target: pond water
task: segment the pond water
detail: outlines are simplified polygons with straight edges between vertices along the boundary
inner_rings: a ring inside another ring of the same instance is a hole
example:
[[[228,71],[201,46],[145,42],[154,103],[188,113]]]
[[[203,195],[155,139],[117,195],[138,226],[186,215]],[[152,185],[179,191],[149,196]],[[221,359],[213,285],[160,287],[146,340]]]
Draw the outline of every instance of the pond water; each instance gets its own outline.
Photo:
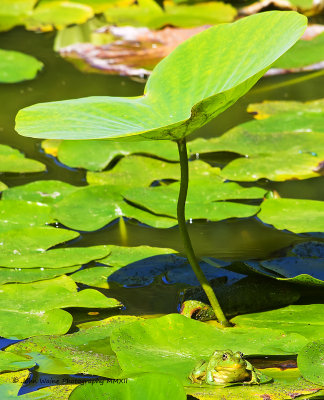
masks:
[[[60,164],[53,158],[44,154],[41,149],[39,140],[19,136],[14,130],[14,119],[19,109],[35,103],[96,95],[125,96],[135,96],[143,93],[144,83],[135,81],[125,77],[82,73],[52,50],[54,38],[54,33],[38,34],[27,32],[20,27],[0,35],[0,48],[21,51],[35,56],[45,64],[45,68],[35,80],[14,84],[0,84],[0,143],[7,144],[24,152],[26,156],[39,160],[47,165],[47,172],[28,174],[2,174],[1,180],[10,187],[37,180],[56,179],[76,185],[86,185],[84,171],[68,168]],[[197,255],[212,256],[222,259],[236,260],[254,258],[264,258],[279,249],[304,239],[300,236],[276,230],[263,224],[255,218],[212,223],[196,222],[190,225],[190,232]],[[230,128],[253,118],[246,112],[247,104],[268,100],[296,100],[305,101],[319,98],[323,96],[324,75],[317,74],[316,78],[306,79],[312,75],[302,74],[264,78],[245,96],[227,111],[197,132],[194,137],[210,137],[220,135]],[[177,228],[167,229],[155,229],[126,220],[126,237],[121,234],[121,224],[116,222],[94,233],[82,233],[73,245],[117,244],[132,246],[144,244],[154,246],[167,247],[182,251],[182,245]],[[132,290],[122,289],[117,293],[110,293],[125,303],[128,313],[164,313],[174,311],[175,287],[156,286]],[[280,196],[324,200],[324,177],[306,180],[277,183],[265,181],[259,182],[259,186],[277,190]],[[143,301],[149,302],[150,306],[143,306]]]

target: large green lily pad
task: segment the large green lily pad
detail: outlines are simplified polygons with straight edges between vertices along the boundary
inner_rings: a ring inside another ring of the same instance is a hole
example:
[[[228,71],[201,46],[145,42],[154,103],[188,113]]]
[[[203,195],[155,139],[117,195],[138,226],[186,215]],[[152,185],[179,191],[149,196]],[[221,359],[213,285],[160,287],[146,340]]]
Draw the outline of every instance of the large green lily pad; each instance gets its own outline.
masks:
[[[182,384],[179,380],[167,374],[159,374],[149,373],[125,379],[120,381],[119,384],[106,382],[94,383],[96,384],[88,383],[77,387],[72,393],[69,399],[72,400],[86,400],[90,398],[104,399],[108,398],[122,400],[138,400],[154,398],[156,400],[163,400],[167,399],[178,400],[186,400],[187,397]]]
[[[71,273],[81,268],[81,265],[76,265],[71,267],[55,268],[48,269],[43,267],[39,268],[22,269],[22,268],[0,268],[0,285],[7,283],[26,283],[38,281],[46,279],[50,279],[59,276]]]
[[[2,195],[2,200],[23,200],[29,202],[33,202],[42,203],[50,205],[54,204],[62,199],[66,195],[75,191],[77,187],[64,182],[53,180],[37,180],[23,185],[12,187],[4,191]]]
[[[123,217],[134,218],[148,225],[160,228],[167,228],[176,225],[177,221],[172,218],[154,215],[133,206],[125,202],[120,192],[124,189],[124,186],[96,185],[91,185],[80,189],[67,196],[55,206],[55,218],[64,225],[70,228],[85,231],[93,231],[101,228],[116,219]],[[79,206],[75,207],[76,203]]]
[[[268,199],[263,202],[258,217],[265,223],[273,225],[278,229],[286,229],[295,233],[312,232],[324,232],[324,202],[320,201],[279,198],[280,199]]]
[[[40,172],[45,170],[46,166],[38,161],[29,159],[24,157],[24,155],[17,150],[5,145],[0,144],[0,172],[20,173],[35,172]]]
[[[19,133],[26,136],[57,139],[85,139],[118,138],[123,137],[149,139],[178,139],[189,134],[215,117],[231,105],[249,90],[265,72],[271,64],[295,43],[304,31],[306,24],[306,18],[294,12],[273,12],[254,15],[231,24],[223,24],[206,30],[194,36],[180,45],[155,68],[146,85],[144,96],[131,98],[113,97],[90,97],[81,99],[39,104],[23,109],[18,113],[16,128]],[[195,51],[199,45],[199,52]]]
[[[31,368],[35,366],[35,362],[22,356],[12,353],[8,352],[0,351],[0,371],[1,373],[11,371],[16,371]]]
[[[112,331],[117,327],[134,321],[139,318],[130,316],[117,316],[98,322],[90,327],[82,328],[78,332],[61,336],[57,335],[47,336],[36,336],[9,346],[8,351],[13,352],[19,355],[24,355],[30,357],[32,361],[37,363],[39,372],[50,374],[71,374],[80,373],[96,375],[108,377],[118,377],[121,372],[115,355],[111,349],[109,339]]]
[[[74,307],[112,308],[122,306],[116,299],[108,298],[95,290],[89,289],[78,292],[77,287],[73,279],[67,276],[62,276],[53,279],[23,284],[11,284],[1,285],[0,298],[0,316],[2,322],[0,328],[0,335],[7,338],[16,338],[20,339],[39,334],[63,334],[67,332],[71,325],[72,321],[72,316],[59,308]]]
[[[179,159],[177,148],[175,144],[168,141],[162,142],[158,144],[154,141],[128,142],[115,142],[108,140],[68,141],[70,140],[64,140],[59,144],[57,156],[62,163],[75,168],[83,168],[92,171],[99,171],[107,167],[115,158],[132,154],[143,154],[157,157],[171,161],[178,161]]]
[[[101,172],[87,172],[87,180],[89,184],[99,184],[125,186],[123,188],[132,187],[148,186],[153,182],[157,180],[167,179],[176,180],[180,180],[180,167],[178,163],[170,163],[152,158],[136,156],[135,155],[123,158],[112,170]],[[189,171],[190,177],[194,179],[201,178],[220,181],[221,179],[219,175],[220,171],[219,168],[215,168],[204,162],[199,160],[189,163]]]
[[[200,359],[209,358],[215,349],[230,349],[234,351],[241,351],[246,354],[289,354],[298,352],[306,342],[305,338],[298,334],[286,334],[281,330],[276,329],[232,328],[219,329],[177,314],[171,314],[163,317],[142,321],[136,321],[126,326],[115,329],[111,336],[111,346],[117,357],[125,376],[137,373],[150,372],[163,373],[167,370],[169,374],[177,377],[185,384],[190,385],[188,376]]]
[[[28,268],[48,268],[52,269],[63,268],[81,264],[85,264],[93,260],[101,259],[107,256],[111,252],[107,246],[91,246],[89,247],[82,247],[62,248],[45,251],[45,249],[41,249],[36,253],[8,253],[0,254],[0,266],[10,268],[10,267],[23,269]]]
[[[323,339],[309,342],[303,349],[299,352],[297,360],[298,366],[303,377],[309,381],[320,385],[324,386],[324,364],[323,360],[324,344],[324,336]]]
[[[224,4],[223,2],[203,3],[191,5],[177,5],[171,2],[165,2],[162,9],[154,0],[140,0],[129,7],[117,7],[108,9],[105,13],[106,18],[109,23],[119,25],[144,26],[152,29],[156,29],[168,25],[184,27],[189,27],[205,25],[212,25],[232,21],[237,13],[236,9],[229,4]]]
[[[37,0],[2,0],[0,4],[0,31],[5,31],[10,29],[16,25],[22,24],[25,18],[32,10]]]
[[[320,338],[324,338],[324,312],[322,304],[311,304],[307,305],[291,305],[280,309],[257,313],[242,315],[235,317],[231,321],[241,328],[247,327],[262,328],[278,326],[286,333],[297,333],[304,336],[309,340],[315,340]]]
[[[0,49],[0,83],[14,83],[26,80],[34,79],[37,74],[43,67],[43,63],[39,61],[35,58],[29,55],[20,52],[14,51],[4,50]]]
[[[0,232],[36,226],[43,226],[50,223],[54,221],[51,215],[51,207],[44,204],[20,201],[20,200],[10,200],[6,201],[0,201]]]

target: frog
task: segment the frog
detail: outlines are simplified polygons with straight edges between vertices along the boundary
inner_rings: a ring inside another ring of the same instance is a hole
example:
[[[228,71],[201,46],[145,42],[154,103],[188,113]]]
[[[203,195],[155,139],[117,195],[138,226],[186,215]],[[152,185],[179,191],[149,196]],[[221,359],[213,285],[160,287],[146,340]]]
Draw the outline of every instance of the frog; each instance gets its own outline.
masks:
[[[200,383],[198,384],[206,383],[210,385],[223,385],[235,383],[250,384],[259,384],[270,380],[258,370],[252,366],[250,362],[244,359],[244,355],[240,351],[235,352],[228,350],[215,350],[209,359],[210,360],[200,360],[189,376],[190,381],[193,383]]]

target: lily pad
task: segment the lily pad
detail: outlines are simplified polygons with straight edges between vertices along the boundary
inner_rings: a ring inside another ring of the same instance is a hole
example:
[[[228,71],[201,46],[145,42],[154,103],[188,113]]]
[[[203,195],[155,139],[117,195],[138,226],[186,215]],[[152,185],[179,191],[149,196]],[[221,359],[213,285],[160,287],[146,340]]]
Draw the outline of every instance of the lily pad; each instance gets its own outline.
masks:
[[[18,200],[10,200],[6,201],[0,201],[0,232],[5,232],[7,231],[36,226],[43,226],[52,222],[54,222],[53,218],[51,215],[51,207],[44,204],[38,203],[27,202]]]
[[[38,104],[18,111],[16,129],[22,135],[35,137],[57,139],[90,139],[111,138],[178,139],[188,135],[221,113],[249,90],[263,75],[270,65],[295,43],[306,28],[306,18],[294,12],[277,12],[273,11],[244,18],[232,24],[223,24],[206,30],[194,36],[180,45],[155,68],[147,83],[144,96],[131,98],[115,97],[94,97],[58,102]],[[203,72],[198,72],[198,66],[203,66]],[[240,73],[233,73],[233,66]],[[199,52],[195,51],[199,44]]]
[[[295,353],[303,347],[307,340],[302,336],[297,334],[284,334],[282,330],[261,328],[257,329],[251,328],[229,328],[221,329],[175,314],[171,314],[163,317],[142,321],[136,321],[126,326],[115,329],[111,336],[111,346],[117,357],[125,376],[137,373],[148,372],[163,373],[167,370],[169,374],[178,377],[182,383],[189,385],[189,375],[199,360],[210,357],[211,353],[216,349],[230,349],[234,351],[241,351],[247,354],[284,354]]]
[[[232,319],[232,322],[236,324],[239,328],[264,328],[278,326],[287,334],[292,333],[297,333],[303,336],[309,340],[316,340],[320,338],[324,338],[324,312],[322,304],[312,304],[308,305],[291,305],[280,309],[257,313],[242,315],[236,317]]]
[[[108,298],[95,290],[89,289],[78,292],[77,287],[72,278],[66,276],[62,276],[53,279],[23,284],[19,284],[1,285],[0,298],[0,312],[1,320],[0,335],[7,338],[21,339],[38,334],[63,334],[67,332],[71,325],[72,321],[72,316],[59,308],[76,307],[112,308],[122,306],[117,300]]]
[[[43,68],[43,63],[31,56],[20,52],[0,49],[0,82],[5,83],[14,83],[34,79],[39,71]]]
[[[45,249],[41,249],[36,253],[24,253],[20,254],[16,252],[0,254],[0,266],[10,268],[18,268],[22,269],[33,268],[44,268],[55,269],[68,267],[81,264],[85,264],[93,260],[97,260],[105,257],[111,252],[107,246],[91,246],[89,247],[82,247],[62,248],[45,251]]]
[[[115,355],[111,349],[109,342],[109,338],[113,330],[117,327],[134,321],[139,318],[131,316],[119,316],[109,318],[89,327],[80,329],[78,332],[61,336],[57,335],[47,336],[37,336],[11,345],[7,350],[16,354],[29,356],[32,361],[37,363],[39,372],[50,374],[71,374],[80,373],[96,375],[108,377],[118,377],[121,372]]]
[[[70,228],[85,231],[93,231],[101,228],[113,221],[124,216],[130,218],[134,218],[148,225],[160,228],[167,228],[178,224],[175,219],[166,217],[158,216],[147,212],[133,206],[125,202],[121,194],[124,187],[107,185],[93,185],[81,188],[66,197],[55,205],[55,218],[64,225]],[[74,206],[78,203],[78,207]]]
[[[244,198],[245,192],[249,198],[249,190],[240,189],[238,185],[230,183],[227,191],[226,184],[215,184],[212,188],[212,192],[205,197],[201,192],[201,186],[197,185],[191,187],[186,204],[186,219],[206,219],[214,221],[235,217],[243,218],[251,216],[258,212],[259,207],[226,201],[213,201],[213,195],[215,200],[228,198],[229,199]],[[179,189],[179,184],[168,185],[168,186],[145,188],[135,188],[131,189],[125,193],[125,198],[135,204],[145,208],[156,214],[165,215],[176,218],[177,214],[177,201]],[[252,189],[253,196],[259,192]],[[265,192],[261,190],[259,196]]]
[[[31,15],[25,22],[27,29],[33,30],[50,31],[54,29],[61,29],[71,24],[82,24],[95,15],[92,8],[84,4],[77,3],[66,1],[43,1],[41,0],[33,11]]]
[[[35,366],[35,362],[22,356],[13,353],[1,351],[0,354],[0,371],[1,373],[11,371],[16,371],[31,368]]]
[[[10,29],[17,25],[23,24],[25,18],[32,10],[37,1],[38,0],[2,0],[0,6],[0,31],[5,31]]]
[[[261,210],[258,215],[262,222],[273,225],[278,229],[286,229],[295,233],[310,232],[320,232],[324,231],[324,202],[320,201],[279,198],[280,199],[268,199],[263,202],[261,206]]]
[[[264,275],[272,276],[280,280],[286,280],[295,283],[311,286],[324,286],[324,270],[323,266],[324,258],[324,245],[320,242],[308,242],[296,245],[294,249],[290,252],[288,252],[288,256],[270,259],[258,262],[254,261],[250,261],[245,264],[255,270],[260,272]]]
[[[2,200],[21,200],[29,202],[33,202],[42,203],[50,205],[54,204],[62,199],[66,195],[74,191],[78,188],[65,182],[50,180],[37,180],[23,185],[12,187],[4,191],[2,195]]]
[[[176,144],[168,141],[162,142],[158,144],[154,141],[128,142],[117,142],[109,140],[101,140],[75,141],[64,140],[59,144],[57,155],[60,162],[74,168],[83,168],[92,171],[99,171],[105,168],[116,158],[132,154],[152,155],[169,161],[178,161],[179,159]]]
[[[0,192],[1,192],[7,189],[7,185],[0,181]]]
[[[86,400],[90,398],[96,398],[100,399],[113,398],[121,400],[140,400],[153,398],[157,400],[164,400],[168,398],[175,400],[186,400],[187,397],[182,384],[179,380],[167,374],[159,374],[149,373],[126,379],[117,384],[106,382],[94,383],[96,384],[88,383],[80,386],[73,391],[69,399],[72,400]]]
[[[38,161],[29,159],[24,157],[24,155],[17,150],[5,145],[0,144],[0,172],[20,173],[35,172],[40,172],[45,170],[46,166]]]
[[[148,186],[155,181],[165,179],[180,180],[180,167],[179,163],[170,163],[158,160],[152,158],[136,156],[136,155],[123,158],[112,170],[101,172],[87,172],[87,180],[89,184],[113,185],[124,186],[124,188],[133,187]],[[199,177],[207,179],[207,177],[210,179],[221,180],[219,175],[220,171],[219,168],[215,168],[204,162],[199,160],[189,163],[189,171],[191,178],[195,179]]]
[[[80,264],[75,266],[62,268],[54,268],[50,269],[40,268],[26,269],[16,268],[12,269],[6,268],[0,268],[0,285],[7,283],[26,283],[49,279],[69,273],[71,273],[81,268]]]
[[[43,253],[47,249],[63,242],[71,240],[79,236],[79,233],[67,230],[50,227],[33,227],[29,228],[8,231],[0,234],[1,256],[6,257],[4,256],[35,254]]]
[[[223,2],[205,3],[190,5],[177,5],[171,2],[165,2],[163,9],[153,0],[139,0],[136,4],[126,7],[111,8],[107,10],[105,14],[107,21],[111,24],[120,25],[143,26],[154,29],[160,28],[166,25],[185,27],[201,26],[205,24],[212,25],[227,22],[232,22],[237,13],[234,7],[229,4],[224,4]]]
[[[315,383],[319,385],[324,386],[324,364],[323,360],[324,344],[324,337],[323,339],[309,342],[299,353],[297,359],[298,367],[303,377],[309,381]]]

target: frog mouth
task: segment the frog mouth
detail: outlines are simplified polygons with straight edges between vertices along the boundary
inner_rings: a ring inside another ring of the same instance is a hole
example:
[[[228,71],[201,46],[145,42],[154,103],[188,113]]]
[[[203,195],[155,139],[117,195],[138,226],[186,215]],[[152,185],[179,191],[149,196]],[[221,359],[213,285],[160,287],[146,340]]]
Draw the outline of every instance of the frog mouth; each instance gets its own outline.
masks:
[[[230,366],[222,366],[218,368],[215,369],[218,371],[234,371],[242,368],[243,366],[240,364],[234,364]]]

